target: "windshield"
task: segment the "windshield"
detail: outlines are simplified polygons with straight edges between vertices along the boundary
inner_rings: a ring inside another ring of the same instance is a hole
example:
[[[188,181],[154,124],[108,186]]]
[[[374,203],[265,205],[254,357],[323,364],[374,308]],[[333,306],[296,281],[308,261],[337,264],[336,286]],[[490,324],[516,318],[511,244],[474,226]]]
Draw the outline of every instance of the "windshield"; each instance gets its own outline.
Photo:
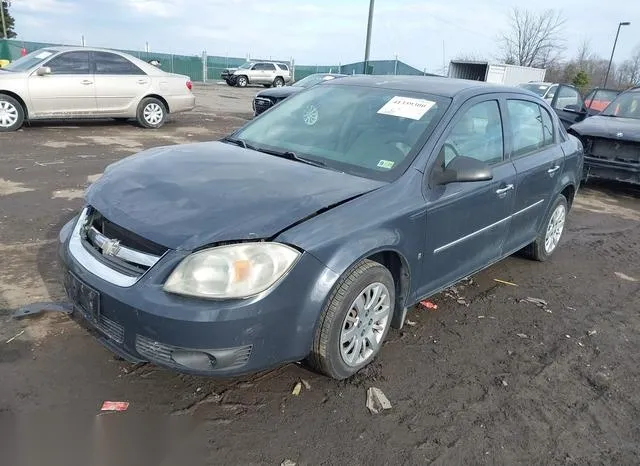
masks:
[[[18,72],[25,71],[29,70],[41,63],[48,58],[57,52],[54,50],[41,49],[26,55],[20,58],[5,66],[3,70]]]
[[[615,99],[620,92],[609,90],[596,90],[589,95],[586,102],[585,102],[588,108],[596,106],[602,106],[602,109],[609,103]],[[606,104],[603,106],[601,105]]]
[[[450,99],[425,94],[378,88],[337,85],[320,85],[290,97],[260,116],[232,136],[258,149],[266,149],[282,152],[292,152],[299,156],[319,162],[327,167],[352,174],[384,181],[392,181],[402,174],[433,129],[450,103]]]
[[[640,92],[628,92],[619,95],[615,100],[613,100],[601,114],[607,116],[614,116],[624,118],[640,119]]]
[[[253,65],[253,63],[248,62],[246,63],[245,63],[240,66],[239,65],[239,69],[250,69]]]
[[[312,74],[296,82],[291,86],[295,87],[299,87],[306,88],[311,87],[325,80],[331,80],[336,78],[336,76],[329,75],[323,74]]]
[[[550,87],[549,85],[535,84],[529,83],[527,84],[520,84],[519,87],[523,88],[532,92],[542,97]]]

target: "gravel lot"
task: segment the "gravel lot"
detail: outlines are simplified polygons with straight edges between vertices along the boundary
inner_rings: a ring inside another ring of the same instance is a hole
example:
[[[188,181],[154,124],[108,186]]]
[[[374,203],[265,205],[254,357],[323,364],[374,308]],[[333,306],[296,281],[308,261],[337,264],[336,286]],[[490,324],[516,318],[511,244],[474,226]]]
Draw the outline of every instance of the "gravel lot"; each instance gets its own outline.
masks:
[[[67,317],[52,313],[17,322],[8,316],[25,303],[63,300],[54,247],[58,229],[81,207],[83,191],[112,162],[152,146],[211,140],[230,132],[251,116],[251,96],[259,90],[214,85],[196,88],[199,106],[193,112],[175,115],[161,131],[142,130],[130,123],[102,122],[38,123],[13,134],[0,135],[0,367],[0,415],[60,415],[67,419],[92,419],[104,400],[129,401],[128,419],[144,414],[196,420],[193,435],[209,464],[279,464],[287,458],[302,464],[640,464],[640,273],[640,190],[627,186],[592,182],[579,191],[562,244],[553,259],[543,265],[514,256],[458,285],[453,293],[434,296],[437,311],[412,310],[408,318],[417,324],[391,333],[378,361],[349,381],[333,382],[294,364],[243,379],[217,380],[178,375],[149,365],[134,366],[116,359]],[[392,410],[373,416],[365,408],[366,389],[372,386],[381,388],[393,404]],[[297,398],[290,391],[300,378],[311,383]],[[530,296],[546,300],[546,309],[521,300]],[[514,283],[517,287],[494,282],[494,278]],[[460,295],[469,305],[458,303]]]

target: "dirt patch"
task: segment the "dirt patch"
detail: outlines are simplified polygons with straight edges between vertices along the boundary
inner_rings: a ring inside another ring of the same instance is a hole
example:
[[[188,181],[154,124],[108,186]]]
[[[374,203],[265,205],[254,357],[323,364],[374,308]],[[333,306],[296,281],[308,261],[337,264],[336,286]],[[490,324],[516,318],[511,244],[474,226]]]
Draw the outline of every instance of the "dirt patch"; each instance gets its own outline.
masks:
[[[24,184],[7,180],[0,178],[0,196],[6,196],[19,193],[34,191],[34,189],[26,187]]]
[[[66,200],[82,199],[84,196],[84,190],[80,189],[66,189],[54,191],[52,195],[52,199],[68,199]]]

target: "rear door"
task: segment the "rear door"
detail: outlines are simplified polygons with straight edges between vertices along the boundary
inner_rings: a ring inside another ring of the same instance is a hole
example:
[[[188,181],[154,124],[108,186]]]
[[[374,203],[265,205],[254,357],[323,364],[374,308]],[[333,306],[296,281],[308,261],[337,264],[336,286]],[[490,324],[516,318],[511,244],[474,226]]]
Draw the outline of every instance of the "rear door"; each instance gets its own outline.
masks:
[[[487,163],[493,170],[493,180],[439,185],[430,184],[425,196],[427,200],[427,223],[423,286],[419,294],[424,296],[497,260],[501,257],[514,201],[515,167],[504,155],[502,116],[497,96],[481,96],[466,103],[458,112],[440,140],[429,176],[445,167],[457,156],[471,157]]]
[[[271,63],[264,63],[262,73],[262,84],[272,84],[275,79],[277,70],[275,64]]]
[[[86,51],[68,51],[55,56],[42,65],[51,69],[51,74],[39,76],[34,71],[28,79],[29,97],[32,109],[30,117],[39,118],[52,118],[85,116],[95,114],[97,110],[94,77],[90,69],[90,53]]]
[[[94,70],[97,104],[99,112],[104,115],[118,115],[127,113],[133,115],[140,97],[144,96],[151,87],[151,80],[144,71],[126,58],[114,53],[106,52],[92,52],[92,59]]]
[[[557,114],[565,128],[569,128],[573,124],[583,120],[586,118],[587,114],[585,105],[580,93],[575,87],[567,85],[559,85],[551,102],[551,106]]]
[[[508,150],[516,171],[515,201],[508,238],[505,244],[505,252],[513,252],[531,242],[537,236],[542,221],[558,185],[565,161],[552,116],[543,106],[522,96],[515,96],[503,102],[506,112],[507,142]]]

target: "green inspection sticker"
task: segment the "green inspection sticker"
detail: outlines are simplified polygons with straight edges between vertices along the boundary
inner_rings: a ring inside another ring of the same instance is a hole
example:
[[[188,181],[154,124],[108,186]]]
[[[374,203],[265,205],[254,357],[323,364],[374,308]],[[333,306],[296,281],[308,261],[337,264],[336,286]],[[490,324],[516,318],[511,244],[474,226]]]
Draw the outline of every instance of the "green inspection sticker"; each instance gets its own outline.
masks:
[[[395,163],[392,161],[384,160],[380,160],[377,165],[377,167],[381,168],[390,169],[394,166]]]

